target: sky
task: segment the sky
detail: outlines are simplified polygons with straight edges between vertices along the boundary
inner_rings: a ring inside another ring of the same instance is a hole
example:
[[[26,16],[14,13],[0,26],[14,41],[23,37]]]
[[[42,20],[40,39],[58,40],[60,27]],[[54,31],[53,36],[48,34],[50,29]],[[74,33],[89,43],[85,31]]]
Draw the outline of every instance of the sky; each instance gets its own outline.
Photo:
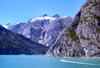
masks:
[[[81,7],[86,1],[87,0],[0,0],[0,23],[1,25],[5,25],[9,23],[13,24],[15,23],[24,22],[26,23],[29,19],[34,18],[40,17],[41,16],[45,14],[46,14],[50,17],[55,16],[53,15],[57,14],[61,17],[67,16],[71,16],[73,18],[77,12],[78,12]]]

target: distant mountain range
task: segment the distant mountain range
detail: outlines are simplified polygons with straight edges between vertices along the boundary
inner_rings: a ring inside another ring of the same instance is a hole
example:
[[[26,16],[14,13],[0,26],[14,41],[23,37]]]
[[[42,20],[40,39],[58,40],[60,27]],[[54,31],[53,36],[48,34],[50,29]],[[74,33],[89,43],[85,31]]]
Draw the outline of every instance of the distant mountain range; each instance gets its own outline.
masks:
[[[49,17],[46,15],[48,14],[45,14],[40,17],[31,19],[26,23],[17,23],[10,25],[12,24],[8,24],[5,26],[4,27],[8,29],[9,30],[10,30],[19,34],[21,34],[30,39],[34,41],[44,45],[49,46],[53,45],[56,40],[56,39],[59,34],[68,24],[72,19],[70,16],[62,17],[61,17],[57,14],[53,15],[55,16]]]
[[[15,33],[6,29],[2,26],[0,24],[0,55],[8,55],[6,54],[15,55],[25,54],[28,55],[36,55],[45,54],[48,49],[48,47],[42,45],[32,41],[33,40],[31,40],[27,38],[22,35]]]

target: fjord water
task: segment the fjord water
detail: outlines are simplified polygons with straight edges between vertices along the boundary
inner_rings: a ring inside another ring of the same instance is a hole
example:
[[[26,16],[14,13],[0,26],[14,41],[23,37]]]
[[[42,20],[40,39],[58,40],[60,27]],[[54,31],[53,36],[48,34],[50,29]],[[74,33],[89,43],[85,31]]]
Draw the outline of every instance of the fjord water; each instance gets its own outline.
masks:
[[[65,58],[51,57],[46,57],[43,55],[0,55],[0,68],[100,68],[100,58]],[[64,61],[60,61],[60,59],[66,60]]]

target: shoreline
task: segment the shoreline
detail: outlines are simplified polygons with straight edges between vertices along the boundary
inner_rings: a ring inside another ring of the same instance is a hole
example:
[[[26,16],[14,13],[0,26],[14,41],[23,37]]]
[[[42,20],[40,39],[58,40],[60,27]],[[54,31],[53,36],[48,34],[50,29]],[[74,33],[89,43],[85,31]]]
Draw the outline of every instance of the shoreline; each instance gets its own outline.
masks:
[[[55,57],[60,58],[100,58],[100,57],[70,57],[62,56],[64,57],[56,56],[46,56],[45,54],[45,57],[53,57],[57,58]]]

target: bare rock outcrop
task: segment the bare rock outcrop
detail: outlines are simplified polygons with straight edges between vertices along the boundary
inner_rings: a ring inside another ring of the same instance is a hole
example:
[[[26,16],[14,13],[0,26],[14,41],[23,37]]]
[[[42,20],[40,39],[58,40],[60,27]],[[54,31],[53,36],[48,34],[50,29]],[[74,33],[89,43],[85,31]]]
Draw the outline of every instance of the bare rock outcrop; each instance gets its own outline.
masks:
[[[56,56],[63,57],[100,57],[100,0],[87,0],[84,4],[80,9],[79,11],[68,25],[59,35],[54,45],[52,45],[46,54],[46,56],[53,56],[58,57]]]

